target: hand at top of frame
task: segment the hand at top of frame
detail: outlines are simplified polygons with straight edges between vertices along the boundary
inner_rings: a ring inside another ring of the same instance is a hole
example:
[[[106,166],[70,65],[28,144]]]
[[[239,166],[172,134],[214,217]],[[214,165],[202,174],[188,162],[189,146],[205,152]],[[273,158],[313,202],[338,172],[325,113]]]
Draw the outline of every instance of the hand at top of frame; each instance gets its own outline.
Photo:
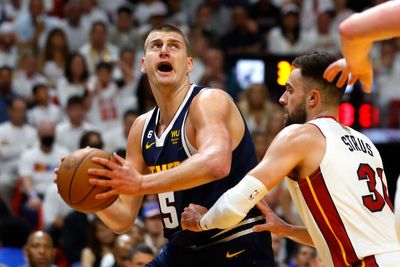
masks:
[[[373,79],[373,73],[371,63],[369,60],[365,62],[356,68],[350,68],[344,58],[342,58],[329,65],[325,71],[323,76],[327,81],[332,82],[340,72],[341,75],[336,84],[339,88],[345,85],[348,79],[348,85],[353,85],[359,79],[363,87],[366,92],[371,92],[371,86]]]

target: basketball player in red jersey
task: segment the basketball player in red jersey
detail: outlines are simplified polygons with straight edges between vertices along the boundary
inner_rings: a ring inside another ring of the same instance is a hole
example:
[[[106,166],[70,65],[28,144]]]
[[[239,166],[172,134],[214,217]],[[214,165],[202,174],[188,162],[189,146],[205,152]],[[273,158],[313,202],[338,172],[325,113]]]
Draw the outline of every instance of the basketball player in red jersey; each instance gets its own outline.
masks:
[[[282,224],[279,233],[301,243],[315,246],[326,266],[365,266],[396,267],[400,261],[400,246],[395,235],[393,210],[388,195],[382,161],[378,151],[367,137],[351,128],[338,123],[338,108],[345,89],[336,87],[336,81],[328,82],[322,77],[325,69],[338,58],[330,54],[321,51],[295,58],[293,63],[295,67],[286,83],[286,90],[279,100],[286,112],[285,121],[288,126],[276,136],[261,162],[243,178],[239,184],[225,193],[209,211],[202,207],[193,204],[186,208],[182,216],[183,226],[194,231],[208,230],[215,228],[228,228],[239,223],[248,210],[263,198],[266,193],[285,178],[292,198],[304,223],[305,227]],[[262,230],[264,226],[255,226],[253,230]]]

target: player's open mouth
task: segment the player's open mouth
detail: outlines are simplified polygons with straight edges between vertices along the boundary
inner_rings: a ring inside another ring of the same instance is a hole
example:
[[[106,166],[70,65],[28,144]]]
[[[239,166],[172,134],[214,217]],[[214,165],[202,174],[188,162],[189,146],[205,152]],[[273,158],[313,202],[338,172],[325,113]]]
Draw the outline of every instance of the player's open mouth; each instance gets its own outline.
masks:
[[[166,62],[162,62],[161,64],[160,62],[157,68],[159,71],[164,72],[171,72],[173,69],[171,64]]]

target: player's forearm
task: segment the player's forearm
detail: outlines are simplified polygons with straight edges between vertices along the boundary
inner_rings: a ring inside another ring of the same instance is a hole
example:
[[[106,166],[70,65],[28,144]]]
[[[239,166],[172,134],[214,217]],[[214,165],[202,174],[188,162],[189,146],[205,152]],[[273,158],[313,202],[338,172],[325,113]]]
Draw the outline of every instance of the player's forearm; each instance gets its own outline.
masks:
[[[399,36],[400,34],[400,18],[399,14],[400,8],[400,1],[389,1],[385,3],[366,10],[363,12],[354,14],[340,24],[339,30],[341,37],[346,40],[363,40],[370,43]]]
[[[114,232],[120,234],[125,232],[130,229],[130,228],[137,217],[141,204],[142,200],[142,196],[124,196],[120,195],[119,197],[111,206],[96,213],[107,226]]]
[[[165,170],[159,173],[155,173],[143,176],[139,192],[146,194],[152,194],[164,192],[184,190],[205,184],[224,177],[229,174],[231,161],[230,154],[226,156],[218,153],[212,154],[202,154],[198,153],[190,157],[177,167]]]
[[[282,232],[278,233],[274,233],[280,236],[288,238],[298,243],[299,243],[314,247],[314,244],[306,228],[307,227],[288,224],[286,224],[286,227],[282,228]]]

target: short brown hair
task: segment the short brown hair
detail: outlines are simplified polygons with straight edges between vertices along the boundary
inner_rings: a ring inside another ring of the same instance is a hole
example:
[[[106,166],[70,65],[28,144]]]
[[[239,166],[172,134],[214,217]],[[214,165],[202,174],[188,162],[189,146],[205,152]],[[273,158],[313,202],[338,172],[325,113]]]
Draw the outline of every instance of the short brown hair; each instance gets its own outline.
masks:
[[[324,97],[323,102],[328,103],[339,104],[344,93],[346,87],[339,88],[335,85],[340,75],[339,75],[331,82],[329,82],[323,78],[324,71],[329,65],[339,59],[337,55],[323,51],[316,51],[298,57],[294,59],[293,64],[295,68],[300,68],[302,76],[311,80],[319,85],[318,87],[320,90],[326,97]]]
[[[185,43],[188,52],[189,48],[189,42],[187,37],[177,26],[170,24],[161,24],[156,26],[147,34],[145,41],[144,48],[145,51],[148,44],[147,43],[147,39],[150,34],[157,31],[160,32],[175,32],[182,36],[183,39]]]

